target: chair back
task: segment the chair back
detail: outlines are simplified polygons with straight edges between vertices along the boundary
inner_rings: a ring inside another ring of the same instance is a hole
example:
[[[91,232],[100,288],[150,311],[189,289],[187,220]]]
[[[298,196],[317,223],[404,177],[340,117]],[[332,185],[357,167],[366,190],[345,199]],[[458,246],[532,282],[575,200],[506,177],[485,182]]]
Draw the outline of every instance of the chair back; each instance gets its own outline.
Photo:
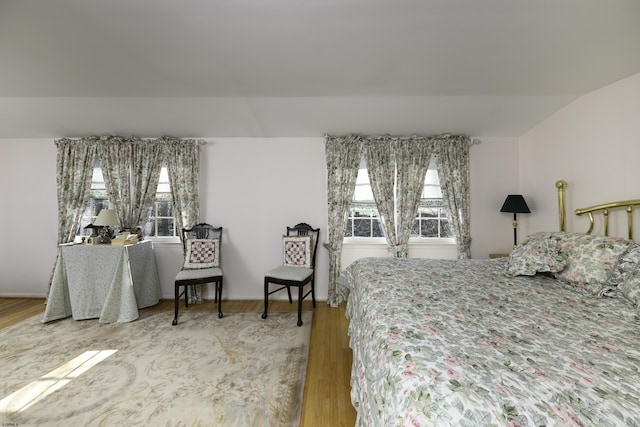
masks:
[[[183,252],[186,253],[186,243],[188,239],[221,239],[223,227],[215,227],[209,224],[205,223],[199,223],[188,229],[182,228],[182,234]]]
[[[311,269],[315,269],[315,261],[320,232],[320,228],[315,228],[315,229],[306,223],[300,223],[292,227],[287,227],[287,236],[304,236],[311,235]]]

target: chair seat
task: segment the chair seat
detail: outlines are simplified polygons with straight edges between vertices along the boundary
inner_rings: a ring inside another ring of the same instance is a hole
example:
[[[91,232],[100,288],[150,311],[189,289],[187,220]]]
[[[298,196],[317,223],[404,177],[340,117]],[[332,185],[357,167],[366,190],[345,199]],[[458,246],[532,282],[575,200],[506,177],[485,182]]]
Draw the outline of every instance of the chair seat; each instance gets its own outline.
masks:
[[[266,277],[283,280],[302,281],[312,275],[313,269],[302,267],[280,266],[267,272],[264,277]]]
[[[221,268],[205,268],[203,269],[184,269],[180,270],[175,279],[175,281],[192,280],[203,279],[209,277],[215,277],[224,275]]]

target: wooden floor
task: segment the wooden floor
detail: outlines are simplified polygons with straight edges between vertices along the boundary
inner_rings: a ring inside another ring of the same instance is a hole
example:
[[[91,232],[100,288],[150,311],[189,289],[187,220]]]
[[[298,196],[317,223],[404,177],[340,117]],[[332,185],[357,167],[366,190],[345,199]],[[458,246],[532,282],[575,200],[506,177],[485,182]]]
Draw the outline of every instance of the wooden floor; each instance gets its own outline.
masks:
[[[351,351],[348,345],[347,328],[348,322],[344,314],[344,304],[338,308],[331,308],[323,301],[318,301],[313,316],[309,360],[305,385],[301,423],[302,427],[327,426],[354,426],[356,414],[350,402],[350,389]],[[34,315],[44,312],[44,300],[28,298],[0,298],[0,328],[4,328]],[[243,312],[248,311],[263,312],[263,301],[223,301],[223,312]],[[169,326],[173,316],[173,300],[164,300],[155,306],[143,310],[169,311],[167,318]],[[269,311],[296,311],[297,305],[282,301],[271,301]],[[187,310],[210,310],[214,315],[218,310],[212,301],[208,301],[203,304],[190,306]],[[302,304],[305,310],[311,310],[311,303],[306,301]],[[180,310],[184,310],[185,305],[181,304]]]

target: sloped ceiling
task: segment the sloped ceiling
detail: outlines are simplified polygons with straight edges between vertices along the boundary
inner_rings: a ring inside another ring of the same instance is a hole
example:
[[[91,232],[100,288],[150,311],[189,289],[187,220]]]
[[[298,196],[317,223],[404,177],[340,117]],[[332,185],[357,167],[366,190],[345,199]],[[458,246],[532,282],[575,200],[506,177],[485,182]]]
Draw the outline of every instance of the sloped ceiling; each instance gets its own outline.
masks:
[[[640,72],[640,0],[134,0],[0,0],[0,138],[71,137],[98,134],[255,137],[318,136],[351,132],[409,134],[465,133],[474,136],[517,137],[581,95]]]

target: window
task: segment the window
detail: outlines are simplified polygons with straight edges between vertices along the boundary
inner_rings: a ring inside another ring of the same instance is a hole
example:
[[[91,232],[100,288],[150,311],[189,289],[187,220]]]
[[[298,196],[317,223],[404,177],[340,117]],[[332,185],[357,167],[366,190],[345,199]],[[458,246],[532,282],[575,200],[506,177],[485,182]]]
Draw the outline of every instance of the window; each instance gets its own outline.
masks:
[[[177,237],[175,223],[173,208],[173,203],[167,168],[164,164],[161,170],[156,196],[156,199],[154,203],[152,212],[148,222],[144,225],[144,236],[163,237]]]
[[[366,167],[361,165],[357,177],[354,198],[350,211],[345,237],[384,237],[384,233],[378,211],[374,199]]]
[[[177,237],[173,212],[173,205],[167,167],[163,165],[161,171],[155,199],[149,220],[145,225],[143,231],[145,236],[156,237]],[[85,227],[94,222],[101,209],[109,207],[109,202],[103,175],[99,161],[94,167],[90,192],[91,197],[81,220],[81,225],[76,235],[87,236],[91,234],[91,229],[85,229]]]
[[[449,223],[444,206],[437,169],[437,159],[432,155],[428,170],[426,174],[421,200],[416,219],[415,219],[411,236],[421,238],[453,238],[453,232]]]
[[[88,204],[82,216],[80,226],[78,231],[76,234],[79,236],[87,236],[92,234],[92,230],[84,228],[93,223],[101,210],[110,207],[103,175],[99,162],[96,162],[96,165],[94,165],[90,191],[91,196]]]
[[[453,234],[445,212],[437,169],[436,158],[432,156],[424,184],[421,201],[417,216],[413,226],[412,237],[417,238],[452,238]],[[344,237],[372,238],[384,237],[384,233],[373,195],[364,159],[358,172],[353,200]]]

